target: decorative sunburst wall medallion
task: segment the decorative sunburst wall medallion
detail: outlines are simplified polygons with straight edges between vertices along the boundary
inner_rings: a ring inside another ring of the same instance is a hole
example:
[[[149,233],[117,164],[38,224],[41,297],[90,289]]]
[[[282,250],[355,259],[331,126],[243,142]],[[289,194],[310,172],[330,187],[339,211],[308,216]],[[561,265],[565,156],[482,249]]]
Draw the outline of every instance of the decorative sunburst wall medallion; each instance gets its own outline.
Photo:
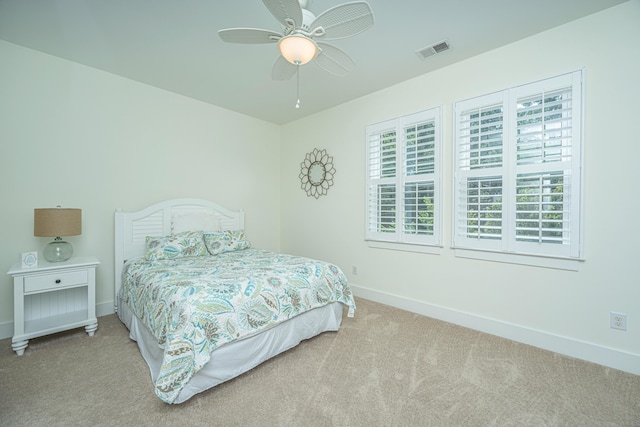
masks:
[[[326,150],[322,150],[314,149],[313,152],[307,154],[304,161],[301,164],[301,171],[299,177],[301,181],[301,187],[309,197],[313,196],[317,199],[322,195],[326,195],[330,186],[333,185],[333,179],[336,171],[333,165],[333,158],[327,154]]]

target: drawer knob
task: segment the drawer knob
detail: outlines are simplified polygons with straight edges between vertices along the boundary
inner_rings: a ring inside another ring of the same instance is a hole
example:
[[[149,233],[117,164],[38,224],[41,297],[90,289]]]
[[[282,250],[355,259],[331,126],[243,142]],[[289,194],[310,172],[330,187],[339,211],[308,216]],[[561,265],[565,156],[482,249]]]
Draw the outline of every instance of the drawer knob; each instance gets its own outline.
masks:
[[[56,284],[60,284],[61,282],[61,280],[60,279],[56,279],[55,282]]]

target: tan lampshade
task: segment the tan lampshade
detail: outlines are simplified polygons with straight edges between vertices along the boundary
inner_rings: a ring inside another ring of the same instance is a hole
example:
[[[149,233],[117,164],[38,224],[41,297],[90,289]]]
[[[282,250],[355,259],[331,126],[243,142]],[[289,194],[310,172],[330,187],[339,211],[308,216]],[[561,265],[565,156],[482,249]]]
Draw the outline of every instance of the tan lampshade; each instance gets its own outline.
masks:
[[[81,209],[73,208],[59,208],[46,208],[34,209],[34,236],[43,237],[59,237],[80,235],[82,230]]]

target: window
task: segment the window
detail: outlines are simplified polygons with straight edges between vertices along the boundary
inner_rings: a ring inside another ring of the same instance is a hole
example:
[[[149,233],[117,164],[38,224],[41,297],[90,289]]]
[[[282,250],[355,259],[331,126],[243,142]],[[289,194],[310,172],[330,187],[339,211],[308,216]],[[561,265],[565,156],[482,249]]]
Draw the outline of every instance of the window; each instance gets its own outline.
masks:
[[[455,103],[455,123],[456,141],[455,165],[454,248],[490,251],[503,253],[574,259],[581,258],[581,185],[582,147],[582,71],[572,73],[488,95]]]
[[[426,251],[419,246],[440,244],[440,168],[440,107],[430,110],[368,126],[367,131],[367,238],[372,246],[411,250]],[[419,245],[417,247],[404,246],[399,247],[394,244]],[[377,245],[370,242],[382,242],[388,245]]]

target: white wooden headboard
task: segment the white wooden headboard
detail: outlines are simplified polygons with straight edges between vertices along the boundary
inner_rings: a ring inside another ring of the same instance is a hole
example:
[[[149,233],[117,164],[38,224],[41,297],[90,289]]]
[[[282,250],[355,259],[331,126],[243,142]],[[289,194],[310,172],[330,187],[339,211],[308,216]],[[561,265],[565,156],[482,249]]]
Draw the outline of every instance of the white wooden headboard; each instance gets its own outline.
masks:
[[[123,212],[117,208],[115,212],[115,304],[117,310],[119,292],[122,282],[122,275],[124,264],[128,259],[144,256],[146,249],[145,245],[147,236],[161,236],[171,234],[174,215],[180,214],[205,213],[214,215],[219,221],[221,230],[244,230],[244,214],[242,210],[233,212],[213,202],[197,199],[184,198],[164,201],[135,212]]]

